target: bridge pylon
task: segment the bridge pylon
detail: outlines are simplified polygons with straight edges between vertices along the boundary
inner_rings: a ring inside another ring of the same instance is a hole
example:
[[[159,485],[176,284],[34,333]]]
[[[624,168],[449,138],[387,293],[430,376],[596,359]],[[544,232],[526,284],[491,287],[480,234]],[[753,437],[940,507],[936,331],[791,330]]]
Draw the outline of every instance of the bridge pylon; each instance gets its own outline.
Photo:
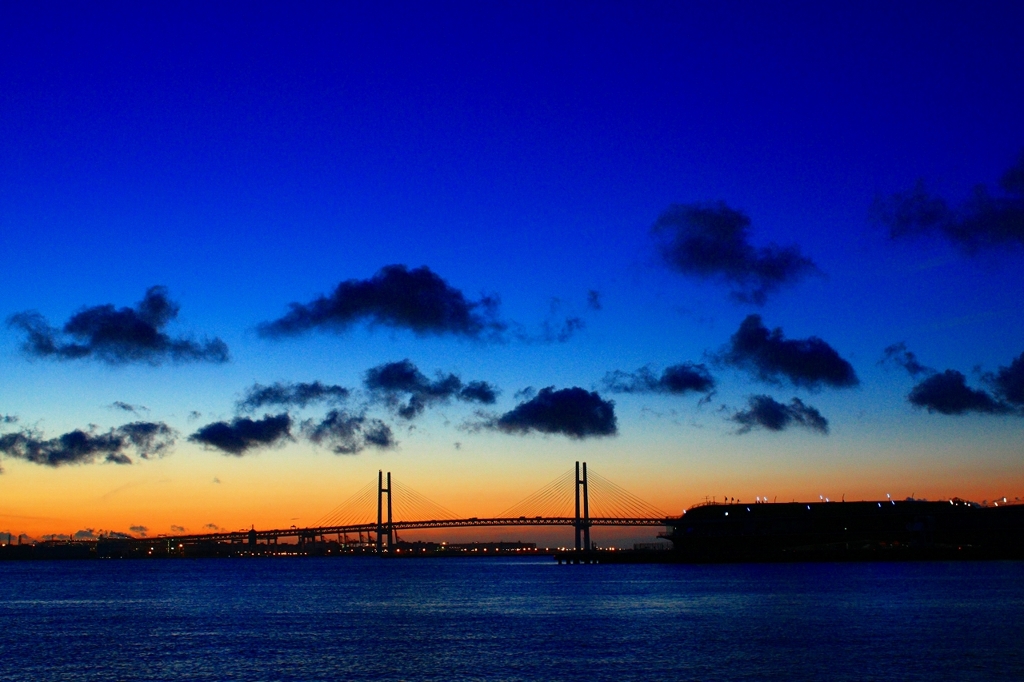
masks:
[[[376,551],[379,555],[383,550],[383,538],[387,536],[387,551],[390,552],[394,542],[394,532],[392,510],[392,495],[391,472],[387,472],[387,488],[384,487],[384,473],[379,469],[378,477],[377,512],[376,543]],[[383,494],[387,494],[387,520],[385,525],[383,519]]]
[[[580,551],[581,549],[590,550],[591,546],[590,532],[591,524],[589,513],[589,497],[587,477],[587,462],[582,462],[582,475],[579,461],[577,461],[575,479],[575,517],[574,521],[575,533],[575,550]],[[582,517],[581,514],[581,497],[582,499]]]

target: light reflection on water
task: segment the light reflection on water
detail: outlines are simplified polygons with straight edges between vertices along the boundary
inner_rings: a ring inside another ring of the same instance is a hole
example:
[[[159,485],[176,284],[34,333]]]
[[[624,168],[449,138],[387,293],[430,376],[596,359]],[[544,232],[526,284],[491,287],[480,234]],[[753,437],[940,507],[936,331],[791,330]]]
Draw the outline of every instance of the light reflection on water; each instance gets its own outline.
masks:
[[[1024,562],[868,564],[563,566],[537,559],[430,559],[382,561],[364,557],[337,559],[0,562],[0,680],[117,679],[170,680],[503,679],[764,679],[765,673],[777,678],[828,679],[1024,679]]]

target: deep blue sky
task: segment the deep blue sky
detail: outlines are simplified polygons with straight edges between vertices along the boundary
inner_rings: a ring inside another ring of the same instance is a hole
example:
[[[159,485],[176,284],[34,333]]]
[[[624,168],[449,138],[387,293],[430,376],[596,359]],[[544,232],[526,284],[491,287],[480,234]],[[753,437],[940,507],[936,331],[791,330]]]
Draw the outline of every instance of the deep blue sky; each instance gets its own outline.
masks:
[[[298,488],[329,478],[333,488],[302,499],[314,517],[382,466],[408,471],[407,481],[474,514],[483,502],[458,488],[511,470],[507,504],[582,458],[665,507],[685,506],[706,494],[873,495],[1021,495],[1022,422],[1018,408],[947,415],[909,404],[907,396],[924,377],[877,364],[887,346],[902,341],[925,366],[962,372],[971,388],[1000,397],[984,378],[1024,352],[1022,239],[968,253],[937,234],[895,240],[872,216],[873,203],[924,181],[931,192],[959,206],[979,184],[998,194],[998,181],[1024,150],[1024,14],[1016,2],[944,9],[931,3],[760,6],[754,3],[568,4],[532,3],[317,4],[3,4],[0,11],[0,316],[36,310],[56,328],[84,306],[134,306],[152,285],[163,285],[181,310],[166,333],[224,340],[231,362],[124,363],[32,357],[16,324],[0,333],[0,411],[45,439],[95,424],[98,434],[135,417],[107,407],[117,400],[150,408],[141,417],[179,430],[173,454],[125,468],[102,464],[49,467],[0,456],[0,528],[44,528],[48,522],[20,522],[49,506],[52,523],[162,527],[172,518],[246,524],[260,504],[251,482],[288,474]],[[617,436],[580,439],[470,428],[476,406],[455,401],[427,410],[413,428],[379,403],[369,411],[393,426],[399,448],[339,458],[302,440],[232,458],[185,439],[206,423],[234,418],[235,402],[252,383],[321,381],[359,389],[368,368],[408,357],[430,378],[438,370],[499,387],[492,417],[514,410],[521,389],[582,387],[616,403]],[[366,280],[390,263],[427,267],[470,300],[497,294],[502,317],[529,338],[492,342],[363,325],[281,339],[261,337],[257,326],[350,280]],[[727,284],[673,271],[659,255],[650,228],[669,205],[718,201],[748,215],[751,246],[793,246],[818,269],[773,291],[763,305],[735,302]],[[769,383],[714,359],[750,313],[791,340],[819,336],[857,370],[854,388]],[[705,363],[718,384],[715,396],[611,393],[602,381],[607,372],[686,363]],[[829,435],[795,427],[736,434],[753,395],[767,395],[785,406],[796,396],[829,420]],[[162,480],[193,501],[181,509],[103,496],[121,486],[154,487]],[[543,326],[579,316],[586,326],[564,342],[542,340]],[[274,509],[300,504],[283,492]],[[599,292],[600,311],[587,305],[590,290]]]

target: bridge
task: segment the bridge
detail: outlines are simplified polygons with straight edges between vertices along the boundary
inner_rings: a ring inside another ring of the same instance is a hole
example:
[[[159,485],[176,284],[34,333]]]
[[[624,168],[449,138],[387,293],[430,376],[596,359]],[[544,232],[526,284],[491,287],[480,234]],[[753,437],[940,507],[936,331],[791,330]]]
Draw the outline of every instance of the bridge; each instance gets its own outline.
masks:
[[[495,517],[461,517],[392,479],[391,472],[378,471],[377,481],[369,483],[310,527],[257,530],[166,536],[136,540],[141,544],[163,543],[185,545],[204,543],[260,544],[277,543],[280,538],[294,538],[300,543],[322,541],[329,536],[345,537],[355,534],[377,553],[389,553],[395,545],[400,531],[447,528],[567,526],[574,529],[576,551],[592,548],[590,532],[592,527],[663,527],[674,518],[592,471],[588,477],[587,463],[576,462],[575,470],[570,470]],[[372,517],[374,492],[376,499],[376,519]],[[591,492],[597,493],[592,505]]]

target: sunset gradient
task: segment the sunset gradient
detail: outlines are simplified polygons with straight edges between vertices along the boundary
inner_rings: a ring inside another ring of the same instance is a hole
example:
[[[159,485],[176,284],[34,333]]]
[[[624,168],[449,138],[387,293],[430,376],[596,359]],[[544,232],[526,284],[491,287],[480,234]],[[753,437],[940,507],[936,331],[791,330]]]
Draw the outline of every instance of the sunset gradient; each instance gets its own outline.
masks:
[[[581,462],[670,515],[710,497],[743,500],[1024,497],[1024,68],[1022,8],[1005,2],[939,9],[931,3],[755,6],[749,3],[312,3],[295,6],[266,3],[4,3],[0,8],[0,319],[0,532],[33,537],[111,532],[156,534],[310,525],[385,470],[440,505],[467,517],[495,515]],[[459,537],[529,539],[531,531],[482,529]]]

